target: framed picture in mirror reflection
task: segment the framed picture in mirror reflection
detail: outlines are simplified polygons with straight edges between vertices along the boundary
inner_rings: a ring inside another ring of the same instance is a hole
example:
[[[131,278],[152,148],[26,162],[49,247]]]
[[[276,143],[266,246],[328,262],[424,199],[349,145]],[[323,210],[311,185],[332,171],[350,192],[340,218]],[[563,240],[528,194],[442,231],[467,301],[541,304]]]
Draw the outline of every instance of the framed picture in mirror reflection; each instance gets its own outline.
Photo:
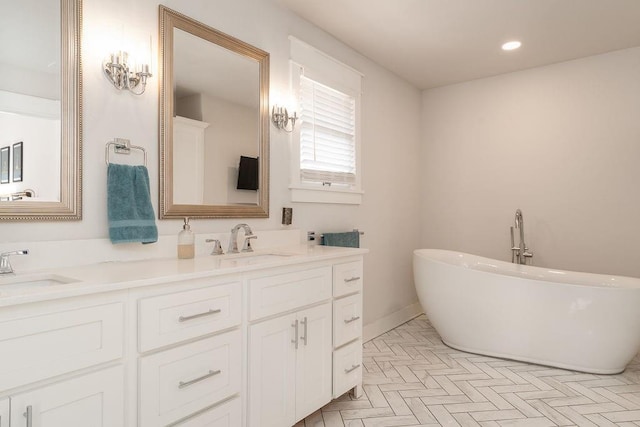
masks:
[[[9,183],[10,157],[10,148],[11,147],[7,146],[0,149],[0,184],[4,184]]]
[[[12,182],[23,182],[23,142],[19,142],[14,144],[13,145],[13,156],[12,163],[13,167]]]

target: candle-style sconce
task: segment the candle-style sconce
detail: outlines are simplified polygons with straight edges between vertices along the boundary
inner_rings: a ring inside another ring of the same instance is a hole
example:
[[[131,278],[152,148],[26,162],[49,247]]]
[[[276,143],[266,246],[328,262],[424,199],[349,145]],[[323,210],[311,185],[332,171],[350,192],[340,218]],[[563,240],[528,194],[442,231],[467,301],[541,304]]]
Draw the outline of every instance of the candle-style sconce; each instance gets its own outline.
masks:
[[[141,64],[133,67],[130,62],[128,53],[123,51],[119,51],[108,56],[103,63],[103,69],[106,76],[117,89],[121,90],[126,89],[137,95],[140,95],[145,92],[147,80],[151,76],[149,64]]]

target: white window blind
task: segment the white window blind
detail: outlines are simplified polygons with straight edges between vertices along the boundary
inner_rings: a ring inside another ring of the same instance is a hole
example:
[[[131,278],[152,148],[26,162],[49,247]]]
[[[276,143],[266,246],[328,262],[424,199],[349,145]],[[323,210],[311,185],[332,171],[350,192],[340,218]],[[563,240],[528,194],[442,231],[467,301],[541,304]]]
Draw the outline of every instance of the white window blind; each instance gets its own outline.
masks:
[[[340,92],[302,75],[300,79],[299,104],[300,119],[300,181],[321,183],[325,185],[338,184],[350,186],[356,184],[356,99],[352,96]]]

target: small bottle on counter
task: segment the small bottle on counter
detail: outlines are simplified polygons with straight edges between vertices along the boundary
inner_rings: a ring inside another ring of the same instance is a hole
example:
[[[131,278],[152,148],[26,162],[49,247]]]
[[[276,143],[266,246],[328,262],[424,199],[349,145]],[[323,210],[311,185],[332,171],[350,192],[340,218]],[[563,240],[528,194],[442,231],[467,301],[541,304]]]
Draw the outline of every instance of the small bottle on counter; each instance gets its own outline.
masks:
[[[178,237],[178,242],[177,251],[179,259],[189,259],[194,258],[195,252],[195,235],[193,231],[191,231],[189,223],[189,218],[185,217],[184,221],[183,230],[179,232]]]

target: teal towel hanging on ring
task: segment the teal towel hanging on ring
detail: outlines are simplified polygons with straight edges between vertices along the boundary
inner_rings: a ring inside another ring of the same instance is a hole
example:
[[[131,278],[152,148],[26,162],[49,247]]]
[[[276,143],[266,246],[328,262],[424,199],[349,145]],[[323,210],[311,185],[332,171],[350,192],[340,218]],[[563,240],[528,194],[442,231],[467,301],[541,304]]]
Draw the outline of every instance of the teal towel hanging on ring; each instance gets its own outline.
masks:
[[[133,242],[152,243],[158,241],[158,233],[155,221],[155,215],[151,201],[148,172],[146,167],[140,165],[134,166],[108,163],[107,192],[107,202],[109,229],[109,234],[112,244]]]

